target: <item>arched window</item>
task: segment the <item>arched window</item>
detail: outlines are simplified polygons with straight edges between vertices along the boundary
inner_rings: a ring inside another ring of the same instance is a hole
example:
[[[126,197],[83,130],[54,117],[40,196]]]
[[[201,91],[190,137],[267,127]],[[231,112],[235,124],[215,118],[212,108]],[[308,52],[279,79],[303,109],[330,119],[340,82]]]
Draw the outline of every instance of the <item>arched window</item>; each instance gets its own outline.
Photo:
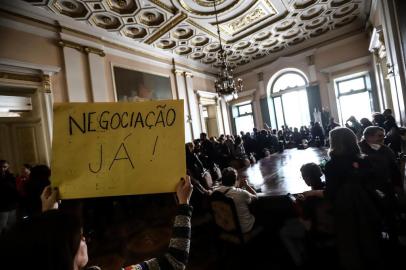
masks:
[[[293,128],[297,127],[298,128],[309,125],[310,119],[309,108],[306,88],[308,80],[301,72],[289,69],[281,72],[271,79],[270,93],[270,97],[273,103],[274,114],[276,122],[276,126],[279,130],[283,126],[288,126]]]

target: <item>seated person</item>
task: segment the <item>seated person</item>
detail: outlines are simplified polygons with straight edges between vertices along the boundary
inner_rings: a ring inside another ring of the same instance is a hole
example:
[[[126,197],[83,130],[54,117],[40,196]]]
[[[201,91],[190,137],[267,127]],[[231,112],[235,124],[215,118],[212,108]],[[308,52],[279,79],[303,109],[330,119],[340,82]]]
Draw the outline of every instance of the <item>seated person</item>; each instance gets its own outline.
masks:
[[[61,269],[72,270],[81,269],[85,267],[88,261],[88,256],[86,240],[82,232],[82,225],[78,217],[59,210],[55,210],[56,205],[57,193],[48,187],[44,191],[41,196],[43,213],[41,215],[25,219],[0,240],[0,260],[4,269],[16,269],[14,270],[33,269],[52,270]],[[151,259],[142,263],[124,268],[125,269],[185,269],[188,257],[190,242],[190,233],[191,225],[190,220],[192,212],[189,202],[193,188],[188,177],[185,181],[183,178],[178,185],[176,192],[179,203],[177,214],[175,218],[172,238],[170,241],[168,252],[163,256]]]
[[[324,184],[321,179],[322,173],[321,169],[317,164],[313,163],[308,163],[303,165],[300,169],[302,177],[306,184],[313,190],[319,190],[324,189]]]
[[[403,185],[400,170],[397,163],[395,154],[388,146],[384,145],[385,132],[383,128],[375,126],[365,128],[363,135],[364,138],[359,144],[361,152],[367,156],[368,161],[370,161],[372,166],[376,169],[376,173],[380,176],[376,178],[383,181],[376,187],[385,193],[393,193],[395,190],[397,193],[401,193],[403,189]]]
[[[297,217],[287,220],[280,232],[281,239],[292,258],[296,266],[302,266],[307,255],[306,244],[306,239],[312,238],[308,236],[331,235],[333,232],[333,224],[332,217],[330,213],[330,206],[323,197],[324,184],[321,180],[322,173],[320,167],[314,163],[306,163],[301,168],[302,177],[307,185],[313,189],[293,197],[294,206],[297,211]]]
[[[237,214],[239,219],[242,232],[246,233],[252,230],[254,226],[255,220],[254,215],[250,212],[249,205],[253,200],[257,199],[257,195],[255,190],[249,185],[246,179],[242,179],[238,184],[237,179],[237,171],[233,168],[229,167],[222,170],[222,185],[215,190],[222,193],[226,196],[233,199],[236,208]]]

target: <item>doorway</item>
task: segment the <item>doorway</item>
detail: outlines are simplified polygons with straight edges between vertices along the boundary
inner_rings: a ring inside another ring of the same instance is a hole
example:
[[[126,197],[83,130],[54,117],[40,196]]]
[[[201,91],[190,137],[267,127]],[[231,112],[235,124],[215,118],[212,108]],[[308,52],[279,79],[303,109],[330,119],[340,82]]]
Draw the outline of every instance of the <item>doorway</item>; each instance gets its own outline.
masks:
[[[43,108],[40,94],[37,88],[27,87],[20,87],[4,85],[0,85],[0,158],[7,160],[13,173],[18,173],[23,164],[49,164],[49,155],[47,149],[47,137],[44,126]]]
[[[215,105],[206,105],[202,107],[202,111],[204,120],[205,129],[207,134],[209,138],[214,136],[217,137],[219,136],[219,131],[217,117],[217,106]]]

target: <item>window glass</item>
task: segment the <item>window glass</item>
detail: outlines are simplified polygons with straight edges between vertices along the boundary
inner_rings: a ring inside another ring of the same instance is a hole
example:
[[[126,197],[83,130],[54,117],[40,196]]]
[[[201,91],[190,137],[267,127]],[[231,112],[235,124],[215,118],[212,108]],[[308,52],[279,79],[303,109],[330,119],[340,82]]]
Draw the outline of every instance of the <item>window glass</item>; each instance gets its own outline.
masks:
[[[251,104],[247,104],[247,105],[238,106],[239,114],[239,115],[243,115],[248,113],[252,113],[252,106]]]
[[[287,93],[282,95],[283,106],[286,124],[290,127],[299,128],[304,125],[308,126],[310,122],[309,108],[308,105],[307,94],[305,90],[296,91]]]
[[[305,80],[300,74],[291,72],[289,72],[282,75],[277,79],[273,85],[272,93],[274,93],[291,88],[303,86],[307,85]]]
[[[235,118],[236,130],[238,135],[242,130],[245,134],[246,132],[250,132],[253,130],[254,126],[254,122],[253,115],[251,114],[247,114],[249,115],[242,116]]]
[[[343,94],[348,93],[352,91],[363,90],[366,88],[365,85],[364,77],[359,77],[357,78],[356,78],[349,80],[338,82],[338,89],[340,94]]]
[[[343,124],[350,116],[354,116],[358,121],[362,118],[366,118],[370,119],[372,114],[369,91],[359,93],[350,95],[341,96],[339,99],[339,102],[341,110],[342,122]]]
[[[284,123],[284,118],[282,106],[281,99],[281,97],[276,97],[278,98],[274,98],[275,110],[277,121],[278,130],[279,129],[281,129],[282,125],[286,125]]]

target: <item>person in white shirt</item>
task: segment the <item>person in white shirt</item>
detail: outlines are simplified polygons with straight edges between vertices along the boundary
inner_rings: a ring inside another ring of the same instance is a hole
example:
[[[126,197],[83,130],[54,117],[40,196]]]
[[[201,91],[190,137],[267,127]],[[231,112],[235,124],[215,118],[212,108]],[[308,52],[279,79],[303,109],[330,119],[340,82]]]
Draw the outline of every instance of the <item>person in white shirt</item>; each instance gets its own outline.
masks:
[[[222,170],[222,185],[215,190],[221,192],[228,197],[232,198],[235,204],[237,213],[239,219],[242,232],[246,233],[252,230],[255,222],[255,216],[250,212],[249,205],[253,200],[257,199],[257,195],[255,190],[248,184],[247,179],[243,179],[237,182],[237,172],[233,167],[228,167]]]

